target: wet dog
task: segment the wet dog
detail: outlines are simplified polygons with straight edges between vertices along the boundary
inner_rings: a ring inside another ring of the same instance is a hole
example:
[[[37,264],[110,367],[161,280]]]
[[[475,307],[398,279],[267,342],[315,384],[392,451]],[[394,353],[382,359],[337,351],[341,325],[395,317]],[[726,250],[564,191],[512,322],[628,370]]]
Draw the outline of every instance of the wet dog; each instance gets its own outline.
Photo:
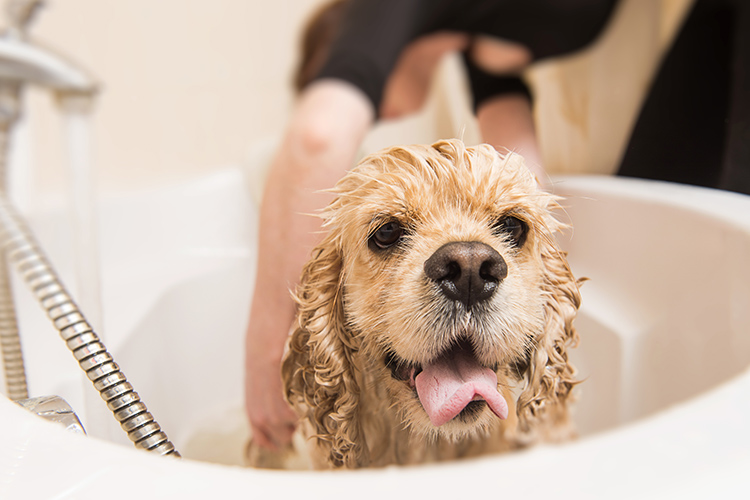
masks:
[[[487,144],[470,148],[453,139],[428,146],[394,147],[365,158],[335,186],[336,200],[323,212],[327,234],[305,267],[297,294],[298,317],[282,370],[287,398],[301,418],[301,429],[310,439],[313,462],[318,467],[355,467],[426,462],[513,449],[542,440],[559,440],[573,436],[568,407],[575,378],[566,350],[578,341],[572,323],[580,302],[578,286],[553,235],[563,226],[551,214],[558,207],[554,196],[540,189],[518,154],[500,154]]]

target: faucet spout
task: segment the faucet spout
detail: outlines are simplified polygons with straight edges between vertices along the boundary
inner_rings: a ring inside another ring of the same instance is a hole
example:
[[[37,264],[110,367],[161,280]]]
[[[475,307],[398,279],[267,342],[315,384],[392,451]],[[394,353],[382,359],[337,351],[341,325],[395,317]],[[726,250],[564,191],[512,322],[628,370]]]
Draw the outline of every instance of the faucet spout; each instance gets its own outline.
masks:
[[[8,0],[5,7],[8,20],[8,26],[0,38],[0,84],[18,88],[27,84],[43,86],[63,94],[83,94],[89,97],[96,93],[97,85],[93,78],[80,68],[58,54],[30,40],[27,33],[29,25],[37,12],[43,4],[42,0]]]
[[[97,85],[87,73],[58,55],[48,50],[44,50],[26,41],[14,37],[6,36],[0,39],[0,81],[10,83],[39,85],[63,92],[90,94],[96,93]]]

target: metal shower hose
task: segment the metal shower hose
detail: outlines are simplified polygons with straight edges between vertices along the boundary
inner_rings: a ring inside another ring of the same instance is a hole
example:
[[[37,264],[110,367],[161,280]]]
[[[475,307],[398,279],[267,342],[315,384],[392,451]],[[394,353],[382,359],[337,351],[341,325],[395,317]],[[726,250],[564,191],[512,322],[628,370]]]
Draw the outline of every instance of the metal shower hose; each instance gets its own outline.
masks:
[[[14,264],[28,286],[40,303],[62,338],[115,417],[136,447],[166,455],[180,456],[122,372],[59,280],[27,226],[4,195],[0,193],[0,244],[8,262]],[[6,309],[0,309],[0,313],[7,313]]]
[[[0,250],[0,349],[2,353],[4,372],[8,398],[14,401],[28,399],[28,393],[23,354],[19,335],[10,277],[5,253]],[[8,99],[5,95],[4,106],[0,106],[0,194],[4,196],[6,192],[7,167],[8,155],[9,125],[14,119],[14,108],[7,106],[18,101],[14,99]],[[5,87],[5,93],[11,92],[12,97],[16,97],[17,89],[9,90]]]

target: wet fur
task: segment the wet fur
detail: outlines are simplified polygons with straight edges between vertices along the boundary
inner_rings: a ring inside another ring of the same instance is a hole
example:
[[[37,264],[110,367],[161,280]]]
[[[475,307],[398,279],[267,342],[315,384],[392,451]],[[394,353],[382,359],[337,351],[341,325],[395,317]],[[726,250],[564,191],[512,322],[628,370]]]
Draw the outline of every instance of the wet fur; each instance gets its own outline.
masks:
[[[572,323],[580,302],[578,286],[553,235],[562,226],[550,213],[558,207],[554,197],[540,190],[518,154],[501,155],[488,145],[468,148],[454,139],[425,146],[394,147],[366,158],[335,186],[336,200],[323,212],[327,234],[305,267],[297,295],[298,315],[282,370],[287,398],[302,420],[302,429],[310,439],[313,463],[319,468],[356,467],[427,462],[513,449],[544,440],[556,441],[573,436],[568,407],[576,380],[566,351],[579,340]],[[468,339],[481,362],[497,368],[499,387],[509,405],[509,419],[502,421],[482,407],[478,418],[462,422],[460,417],[438,428],[433,427],[408,383],[393,378],[385,360],[389,351],[410,362],[425,363],[459,339]],[[494,247],[507,262],[508,274],[491,299],[468,313],[459,303],[448,301],[424,275],[423,264],[437,248],[450,241],[479,241]],[[397,220],[409,230],[398,246],[385,252],[374,252],[368,245],[368,237],[387,220]],[[493,232],[493,223],[508,213],[521,218],[529,226],[528,238],[520,248],[513,248],[506,238]]]

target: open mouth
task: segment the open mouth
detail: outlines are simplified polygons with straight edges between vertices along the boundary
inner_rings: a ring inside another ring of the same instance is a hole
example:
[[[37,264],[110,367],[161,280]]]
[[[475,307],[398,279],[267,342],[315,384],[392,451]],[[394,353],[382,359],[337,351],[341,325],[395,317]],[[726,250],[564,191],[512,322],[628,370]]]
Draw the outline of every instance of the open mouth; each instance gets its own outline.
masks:
[[[397,380],[409,382],[411,387],[414,388],[414,378],[423,370],[421,364],[408,362],[404,360],[391,351],[389,350],[386,355],[385,364],[390,369],[392,377]]]
[[[458,417],[463,421],[475,419],[487,405],[501,419],[507,418],[508,410],[507,403],[498,390],[497,375],[493,369],[482,365],[477,358],[471,345],[467,340],[463,339],[424,365],[403,360],[390,351],[386,358],[386,363],[395,379],[409,382],[410,388],[415,389],[421,404],[433,425],[440,426]]]

